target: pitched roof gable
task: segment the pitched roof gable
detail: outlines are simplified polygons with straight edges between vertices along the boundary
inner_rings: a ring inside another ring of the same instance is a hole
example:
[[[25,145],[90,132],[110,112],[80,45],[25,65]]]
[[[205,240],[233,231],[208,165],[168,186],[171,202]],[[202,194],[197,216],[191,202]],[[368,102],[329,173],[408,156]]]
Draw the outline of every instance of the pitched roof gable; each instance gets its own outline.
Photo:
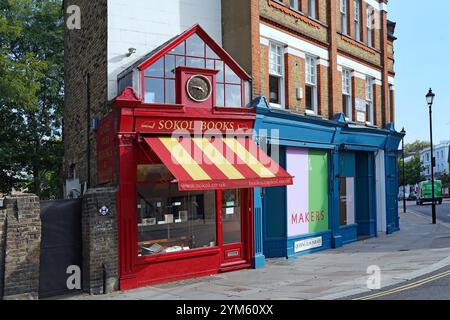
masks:
[[[203,40],[220,59],[227,63],[227,64],[242,80],[250,80],[250,76],[246,72],[215,40],[198,24],[197,24],[192,27],[181,34],[170,39],[163,44],[142,57],[132,65],[118,75],[119,79],[130,72],[135,69],[143,70],[150,66],[162,57],[170,52],[175,48],[193,35],[196,34]]]

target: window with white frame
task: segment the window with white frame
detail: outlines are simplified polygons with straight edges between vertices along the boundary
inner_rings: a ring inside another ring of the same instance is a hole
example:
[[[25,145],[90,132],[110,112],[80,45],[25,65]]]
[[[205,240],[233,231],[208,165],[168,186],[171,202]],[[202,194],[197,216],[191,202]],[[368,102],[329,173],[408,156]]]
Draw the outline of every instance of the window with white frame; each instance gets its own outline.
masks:
[[[284,49],[282,45],[274,42],[270,42],[269,49],[269,94],[269,98],[271,106],[283,108],[284,104]]]
[[[388,98],[387,96],[388,100],[388,121],[391,121],[391,115],[392,99],[392,91],[393,87],[390,83],[388,86]]]
[[[301,9],[301,0],[290,0],[289,3],[290,8],[295,9],[293,10],[300,11]]]
[[[317,79],[318,81],[317,72],[317,58],[307,55],[305,59],[305,87],[306,91],[305,95],[306,101],[306,110],[317,115],[318,111],[318,100]]]
[[[351,71],[348,69],[343,69],[342,72],[342,95],[343,111],[346,117],[349,121],[352,121],[352,98],[351,77]]]
[[[373,47],[374,47],[374,37],[373,33],[374,15],[374,10],[371,6],[367,5],[366,11],[367,19],[367,26],[366,24],[367,32],[367,42],[368,46]]]
[[[308,16],[314,19],[317,19],[317,15],[316,0],[308,0]]]
[[[374,124],[374,78],[369,76],[366,76],[366,110],[367,122],[371,124]]]
[[[341,33],[344,34],[348,34],[348,0],[340,0],[340,4],[341,22]]]
[[[361,0],[354,0],[354,21],[355,35],[355,39],[359,41],[361,40]]]

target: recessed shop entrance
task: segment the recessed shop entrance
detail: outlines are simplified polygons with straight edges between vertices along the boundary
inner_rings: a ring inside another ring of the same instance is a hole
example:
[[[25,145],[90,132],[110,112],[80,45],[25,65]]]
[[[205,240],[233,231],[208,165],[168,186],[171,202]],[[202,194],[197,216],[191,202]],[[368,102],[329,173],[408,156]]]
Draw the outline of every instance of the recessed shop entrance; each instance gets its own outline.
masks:
[[[371,152],[355,152],[355,163],[356,167],[355,174],[355,201],[357,230],[357,234],[359,239],[376,236],[375,193],[375,165],[374,154]]]

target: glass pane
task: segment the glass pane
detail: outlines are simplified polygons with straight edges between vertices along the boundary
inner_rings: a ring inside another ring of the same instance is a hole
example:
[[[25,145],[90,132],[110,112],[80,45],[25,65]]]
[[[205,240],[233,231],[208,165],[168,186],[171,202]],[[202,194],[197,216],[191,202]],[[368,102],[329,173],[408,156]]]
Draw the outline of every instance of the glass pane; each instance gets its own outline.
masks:
[[[230,69],[228,65],[226,65],[226,69],[225,80],[226,83],[239,84],[241,83],[241,79],[235,74],[235,72]]]
[[[205,57],[205,45],[204,41],[197,35],[195,34],[188,39],[187,38],[186,45],[186,55],[189,56],[201,57]]]
[[[220,83],[217,83],[216,88],[216,106],[220,107],[224,107],[225,105],[224,96],[224,84]]]
[[[245,100],[244,102],[246,107],[251,107],[251,103],[252,103],[251,99],[251,95],[252,95],[250,82],[246,81],[244,83],[244,94]]]
[[[137,188],[137,205],[138,239],[139,255],[147,255],[169,253],[216,246],[216,214],[215,191],[179,192],[177,184],[151,184]]]
[[[225,104],[226,107],[242,107],[241,85],[229,85],[227,84],[225,88],[225,95],[226,99]]]
[[[164,103],[164,79],[146,78],[145,79],[145,98],[144,96],[145,103]]]
[[[239,243],[241,242],[241,207],[240,190],[236,189],[237,190],[222,190],[222,212],[223,234],[223,244],[225,245]]]
[[[165,103],[168,104],[175,104],[175,80],[166,80],[166,99]]]
[[[172,50],[171,53],[182,55],[185,55],[185,42],[182,43]]]
[[[205,68],[205,59],[199,58],[192,58],[188,57],[187,59],[186,66],[196,68]]]
[[[164,77],[164,57],[162,57],[152,65],[145,70],[145,76],[162,77]]]
[[[166,55],[165,62],[165,76],[168,78],[175,78],[175,56],[171,55]]]
[[[344,226],[345,225],[351,225],[355,223],[355,215],[354,192],[354,177],[341,177],[340,180],[340,225]]]
[[[309,110],[314,111],[313,88],[312,86],[308,86],[307,84],[306,89],[306,109]]]
[[[274,76],[270,76],[269,80],[270,94],[270,103],[281,104],[280,97],[280,82],[279,78]]]
[[[223,61],[216,61],[215,64],[215,70],[219,70],[219,71],[216,77],[216,81],[219,82],[224,82],[224,65]]]
[[[206,62],[206,68],[209,69],[214,70],[215,68],[215,64],[214,60],[207,59]]]
[[[176,67],[185,66],[186,66],[186,62],[185,57],[181,57],[177,56],[176,59]]]
[[[219,59],[219,55],[218,57],[217,55],[210,47],[206,45],[206,57],[209,58],[215,59]]]

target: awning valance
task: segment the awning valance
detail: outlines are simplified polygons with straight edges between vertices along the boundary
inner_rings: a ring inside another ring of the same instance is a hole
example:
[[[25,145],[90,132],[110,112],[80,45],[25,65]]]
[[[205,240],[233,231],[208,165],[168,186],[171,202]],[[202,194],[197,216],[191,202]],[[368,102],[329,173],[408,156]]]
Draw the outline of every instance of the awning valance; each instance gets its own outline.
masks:
[[[200,138],[192,137],[187,138],[161,137],[147,137],[143,139],[167,167],[177,180],[179,185],[179,189],[183,191],[194,190],[207,190],[264,187],[281,186],[293,184],[293,177],[290,175],[262,150],[248,137],[236,138],[212,138],[204,137]]]

